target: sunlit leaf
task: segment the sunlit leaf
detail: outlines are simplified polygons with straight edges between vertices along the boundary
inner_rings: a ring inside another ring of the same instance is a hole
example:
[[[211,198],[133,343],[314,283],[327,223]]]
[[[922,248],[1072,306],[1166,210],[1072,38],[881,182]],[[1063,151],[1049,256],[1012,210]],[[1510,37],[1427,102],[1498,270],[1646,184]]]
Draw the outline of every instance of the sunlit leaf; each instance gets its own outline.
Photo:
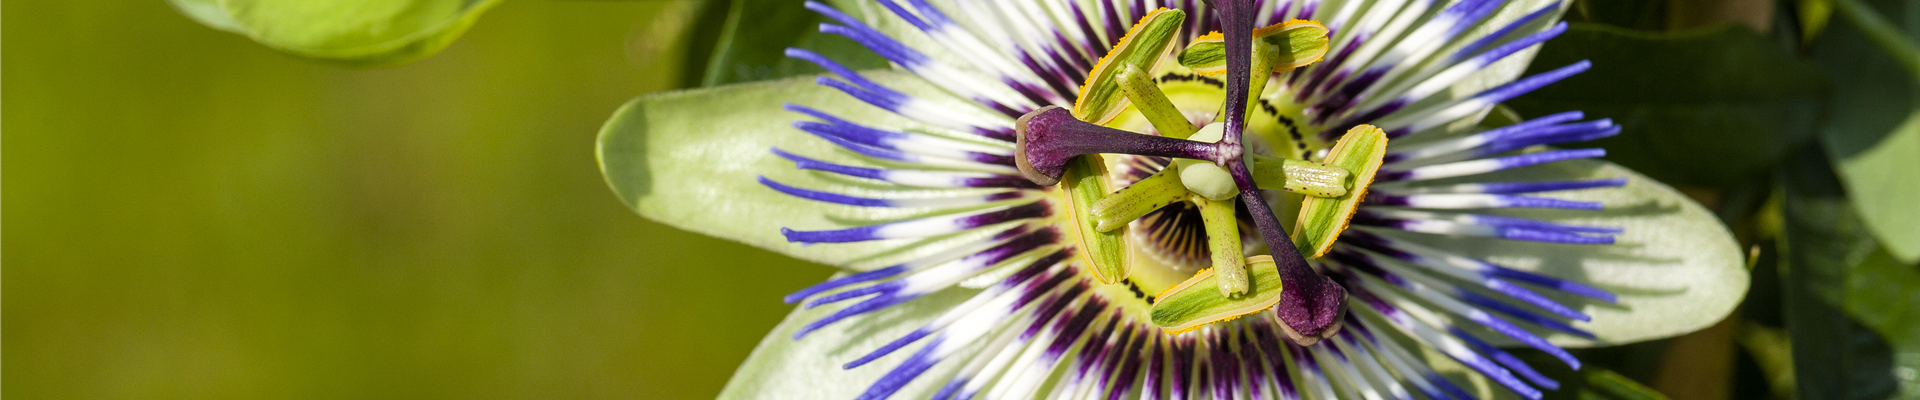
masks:
[[[642,96],[621,107],[601,130],[597,150],[602,172],[620,200],[644,216],[690,231],[741,242],[824,264],[855,268],[873,267],[932,251],[992,232],[985,231],[925,242],[909,239],[812,246],[789,243],[780,232],[781,227],[806,230],[835,229],[897,220],[927,213],[925,209],[860,207],[825,203],[788,196],[757,183],[758,175],[788,185],[860,196],[924,197],[952,193],[943,189],[906,189],[823,173],[797,170],[793,163],[770,152],[774,148],[827,161],[851,165],[878,166],[789,125],[808,116],[782,110],[786,103],[810,106],[846,119],[883,128],[913,127],[906,119],[860,102],[840,92],[814,84],[809,77]],[[877,82],[943,105],[959,113],[976,107],[938,96],[925,96],[938,90],[900,72],[869,72],[865,75]],[[983,113],[980,118],[1004,118]]]
[[[1533,181],[1583,179],[1628,178],[1627,186],[1615,189],[1591,189],[1551,195],[1557,198],[1604,203],[1603,211],[1527,210],[1501,214],[1573,224],[1624,228],[1615,245],[1572,245],[1405,234],[1394,234],[1426,245],[1512,267],[1585,282],[1618,294],[1618,306],[1584,299],[1547,294],[1592,316],[1592,322],[1573,322],[1573,326],[1591,331],[1599,340],[1589,340],[1566,334],[1542,332],[1544,337],[1557,344],[1580,347],[1619,344],[1669,337],[1705,328],[1721,320],[1742,300],[1749,283],[1743,257],[1732,235],[1711,212],[1666,185],[1619,166],[1600,161],[1585,160],[1560,162],[1477,177],[1456,178],[1447,183],[1474,181]]]
[[[1855,208],[1868,228],[1897,259],[1907,263],[1920,262],[1920,207],[1913,207],[1913,201],[1920,198],[1920,85],[1909,72],[1852,24],[1835,22],[1810,46],[1813,58],[1833,79],[1832,107],[1819,136]],[[1912,15],[1920,6],[1898,1],[1875,1],[1876,8],[1885,16]],[[1908,21],[1902,29],[1909,40],[1920,40],[1920,23]]]
[[[481,13],[500,0],[415,0],[401,1],[355,0],[305,1],[295,0],[172,0],[174,6],[184,14],[210,27],[243,34],[268,47],[296,56],[357,66],[379,66],[400,64],[426,57],[445,47],[471,26]]]
[[[1777,41],[1764,38],[1743,25],[1729,24],[1678,32],[1645,32],[1593,24],[1575,24],[1563,35],[1547,43],[1530,71],[1536,72],[1584,59],[1592,60],[1594,69],[1507,103],[1526,116],[1538,116],[1572,110],[1585,111],[1588,118],[1611,118],[1624,128],[1620,135],[1592,142],[1609,150],[1608,159],[1666,182],[1715,186],[1746,182],[1763,175],[1787,151],[1812,137],[1819,121],[1825,87],[1817,69],[1786,51]]]

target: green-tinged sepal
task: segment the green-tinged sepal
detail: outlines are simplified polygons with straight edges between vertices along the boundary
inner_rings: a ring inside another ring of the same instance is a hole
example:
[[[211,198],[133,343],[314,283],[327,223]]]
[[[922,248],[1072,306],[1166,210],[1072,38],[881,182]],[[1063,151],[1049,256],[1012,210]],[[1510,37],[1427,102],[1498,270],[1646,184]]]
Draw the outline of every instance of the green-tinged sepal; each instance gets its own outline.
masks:
[[[1117,76],[1122,92],[1129,101],[1162,136],[1184,139],[1190,137],[1195,131],[1194,127],[1161,90],[1148,71],[1130,63],[1117,66],[1120,70]]]
[[[1217,284],[1220,294],[1229,298],[1235,298],[1245,294],[1249,287],[1246,264],[1240,239],[1238,220],[1235,209],[1235,197],[1215,202],[1195,195],[1192,201],[1199,206],[1203,225],[1206,232],[1212,267],[1217,277]]]
[[[1259,28],[1254,31],[1256,51],[1264,44],[1279,47],[1267,60],[1272,71],[1284,71],[1308,65],[1321,59],[1328,50],[1328,30],[1315,21],[1295,20]],[[1203,76],[1222,74],[1226,71],[1226,61],[1223,37],[1216,32],[1196,39],[1177,57],[1180,64]]]
[[[1127,97],[1122,94],[1119,75],[1123,65],[1139,66],[1149,70],[1159,62],[1184,26],[1185,12],[1162,8],[1150,12],[1131,28],[1128,33],[1091,71],[1073,108],[1074,116],[1082,120],[1098,124],[1104,124],[1121,113],[1128,104]]]
[[[1316,197],[1340,197],[1348,192],[1347,181],[1351,174],[1345,169],[1337,166],[1325,165],[1309,161],[1249,154],[1250,161],[1248,166],[1258,187],[1271,190],[1286,190],[1293,193]]]
[[[1388,141],[1387,137],[1381,129],[1371,125],[1360,125],[1350,130],[1332,147],[1323,163],[1327,165],[1339,167],[1351,173],[1352,182],[1347,193],[1338,197],[1307,197],[1302,204],[1295,227],[1291,232],[1291,237],[1300,253],[1308,258],[1316,258],[1324,255],[1347,226],[1383,160]]]
[[[1097,280],[1108,285],[1118,282],[1130,275],[1132,260],[1122,230],[1104,231],[1097,230],[1089,212],[1099,200],[1108,195],[1106,180],[1107,171],[1102,157],[1096,154],[1078,156],[1070,162],[1062,176],[1059,187],[1066,192],[1067,204],[1063,213],[1068,219],[1068,228],[1073,232],[1063,232],[1075,238],[1077,251],[1076,255]]]
[[[1270,256],[1261,255],[1245,259],[1249,285],[1244,295],[1230,298],[1218,291],[1218,277],[1213,269],[1204,270],[1183,282],[1157,295],[1149,313],[1151,321],[1169,334],[1177,334],[1193,330],[1210,323],[1226,321],[1271,308],[1281,300],[1282,281],[1276,266]]]
[[[1102,198],[1088,209],[1096,231],[1109,232],[1124,227],[1129,223],[1165,206],[1189,197],[1190,193],[1181,182],[1178,169],[1170,166],[1157,173]]]

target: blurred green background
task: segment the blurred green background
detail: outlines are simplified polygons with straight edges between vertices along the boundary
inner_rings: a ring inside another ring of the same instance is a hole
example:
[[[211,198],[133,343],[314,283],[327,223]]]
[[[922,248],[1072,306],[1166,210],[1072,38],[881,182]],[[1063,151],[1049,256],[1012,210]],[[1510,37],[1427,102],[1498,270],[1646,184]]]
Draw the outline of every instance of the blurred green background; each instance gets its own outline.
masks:
[[[830,269],[652,223],[628,212],[605,188],[591,155],[598,124],[631,96],[681,85],[682,32],[695,8],[688,2],[521,1],[504,3],[441,54],[399,68],[346,70],[283,56],[238,35],[207,29],[154,0],[128,2],[8,1],[0,13],[3,161],[4,287],[0,386],[10,398],[710,398],[787,308],[777,297],[828,275]]]

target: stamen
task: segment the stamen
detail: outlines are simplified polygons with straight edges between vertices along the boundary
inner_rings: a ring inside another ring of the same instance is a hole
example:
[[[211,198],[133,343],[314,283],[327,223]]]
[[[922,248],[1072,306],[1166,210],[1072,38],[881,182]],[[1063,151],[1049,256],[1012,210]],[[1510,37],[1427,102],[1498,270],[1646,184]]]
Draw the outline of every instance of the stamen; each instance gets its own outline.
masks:
[[[1152,322],[1171,335],[1190,331],[1214,322],[1227,321],[1270,308],[1281,301],[1283,279],[1270,256],[1255,256],[1246,259],[1250,284],[1245,296],[1230,298],[1217,289],[1219,277],[1213,269],[1204,270],[1178,285],[1159,294],[1149,313]]]
[[[1077,256],[1097,280],[1105,284],[1111,284],[1125,279],[1131,272],[1133,261],[1123,233],[1119,231],[1098,231],[1086,210],[1100,199],[1108,195],[1106,183],[1107,170],[1102,158],[1097,155],[1074,158],[1063,173],[1065,185],[1060,185],[1067,198],[1066,207],[1067,222],[1079,249]]]
[[[1120,79],[1116,76],[1126,65],[1151,67],[1159,63],[1160,58],[1168,54],[1168,49],[1184,23],[1186,17],[1183,11],[1160,8],[1145,15],[1091,71],[1074,105],[1074,116],[1097,124],[1106,123],[1125,109],[1127,97],[1121,95]]]
[[[1196,130],[1182,113],[1176,108],[1153,80],[1149,73],[1132,64],[1124,64],[1117,77],[1124,95],[1162,136],[1183,139],[1192,135]]]
[[[1192,201],[1200,206],[1203,226],[1205,227],[1213,268],[1219,278],[1218,287],[1221,295],[1231,298],[1245,294],[1249,287],[1246,265],[1242,253],[1238,221],[1234,206],[1235,201],[1232,197],[1219,201],[1212,201],[1196,195]]]
[[[1388,140],[1383,130],[1370,125],[1361,125],[1350,130],[1330,151],[1326,160],[1328,164],[1342,167],[1349,171],[1354,171],[1352,189],[1345,195],[1333,198],[1308,197],[1303,203],[1293,234],[1294,241],[1301,252],[1315,258],[1325,254],[1345,229],[1361,201],[1365,199],[1366,190],[1383,160]]]
[[[1253,36],[1263,44],[1277,46],[1270,64],[1275,73],[1305,66],[1321,60],[1329,48],[1328,29],[1314,21],[1292,20],[1284,23],[1267,26],[1255,30]],[[1216,33],[1195,38],[1178,57],[1179,63],[1204,76],[1224,74],[1226,70],[1226,60],[1223,35]]]
[[[1348,192],[1347,182],[1351,172],[1337,166],[1325,165],[1308,161],[1250,154],[1250,168],[1256,182],[1262,189],[1283,190],[1314,197],[1340,197]]]
[[[1169,167],[1101,199],[1089,209],[1096,230],[1102,232],[1112,231],[1124,227],[1129,223],[1165,206],[1187,198],[1190,193],[1182,183],[1177,168]]]

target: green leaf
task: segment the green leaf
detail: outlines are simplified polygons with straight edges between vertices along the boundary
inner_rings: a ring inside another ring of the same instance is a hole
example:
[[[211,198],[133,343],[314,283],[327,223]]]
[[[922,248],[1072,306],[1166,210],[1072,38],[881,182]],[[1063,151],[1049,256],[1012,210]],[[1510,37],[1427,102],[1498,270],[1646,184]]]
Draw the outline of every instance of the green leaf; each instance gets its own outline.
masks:
[[[832,20],[806,9],[803,1],[767,0],[731,0],[724,26],[708,60],[701,85],[709,87],[733,83],[748,82],[822,73],[824,70],[806,61],[785,57],[784,52],[789,46],[812,50],[855,70],[881,68],[888,66],[885,59],[849,39],[835,35],[823,34],[818,31],[819,24]]]
[[[243,34],[262,44],[279,51],[300,57],[355,66],[384,66],[401,64],[429,56],[448,45],[469,27],[483,11],[497,4],[500,0],[341,0],[319,1],[285,0],[170,0],[177,10],[211,28]]]
[[[736,241],[820,263],[849,268],[866,268],[884,265],[967,242],[993,232],[977,232],[925,241],[905,239],[813,246],[788,243],[779,230],[783,227],[804,230],[835,229],[872,224],[927,214],[925,209],[858,207],[810,201],[782,194],[755,181],[760,175],[785,184],[860,196],[932,196],[956,193],[951,189],[907,189],[869,183],[832,174],[797,170],[792,162],[772,154],[771,147],[840,164],[882,167],[790,126],[790,122],[808,117],[781,109],[784,103],[805,105],[854,121],[882,128],[917,127],[906,119],[858,101],[838,91],[813,84],[811,77],[642,96],[621,107],[600,131],[597,151],[602,173],[620,200],[646,217],[687,230]],[[875,81],[957,112],[978,111],[976,118],[1005,118],[981,112],[979,108],[934,93],[938,90],[905,73],[883,71],[863,73]]]
[[[1585,282],[1618,294],[1618,306],[1552,293],[1545,294],[1592,316],[1592,322],[1575,322],[1573,326],[1591,331],[1599,340],[1589,340],[1565,334],[1535,331],[1558,345],[1579,347],[1613,345],[1670,337],[1708,327],[1725,317],[1742,299],[1750,283],[1741,251],[1730,233],[1711,212],[1666,185],[1622,167],[1599,160],[1566,161],[1484,175],[1449,179],[1435,184],[1498,181],[1628,178],[1626,187],[1546,194],[1555,198],[1602,202],[1605,211],[1523,210],[1500,214],[1574,224],[1624,228],[1615,245],[1570,245],[1412,234],[1381,230],[1374,231],[1511,267]]]
[[[1572,110],[1585,111],[1588,118],[1612,118],[1624,128],[1620,135],[1591,142],[1609,150],[1608,159],[1666,182],[1716,186],[1745,182],[1764,175],[1785,152],[1812,137],[1820,117],[1824,87],[1818,69],[1783,50],[1779,44],[1735,23],[1671,33],[1635,31],[1608,26],[1582,23],[1545,45],[1531,73],[1586,59],[1592,60],[1594,69],[1508,102],[1523,115],[1536,116]]]
[[[1569,21],[1597,23],[1643,30],[1657,30],[1664,29],[1667,23],[1668,0],[1575,0],[1564,18]]]
[[[1920,368],[1920,266],[1895,260],[1876,240],[1844,194],[1839,181],[1817,150],[1808,150],[1783,172],[1786,253],[1783,279],[1788,330],[1791,336],[1796,391],[1801,398],[1840,399],[1883,399],[1904,392],[1908,396],[1920,394],[1920,378],[1897,370]]]
[[[1826,122],[1819,132],[1819,137],[1853,204],[1868,228],[1895,258],[1909,264],[1920,260],[1920,209],[1911,205],[1920,194],[1920,140],[1920,86],[1910,73],[1852,24],[1834,23],[1811,46],[1811,56],[1833,79],[1832,105]],[[1894,1],[1877,1],[1877,9],[1884,15],[1909,15],[1900,30],[1910,39],[1919,37],[1920,23],[1911,20],[1920,6]]]
[[[169,0],[169,4],[179,13],[201,24],[218,30],[244,34],[244,30],[221,7],[217,0]]]

